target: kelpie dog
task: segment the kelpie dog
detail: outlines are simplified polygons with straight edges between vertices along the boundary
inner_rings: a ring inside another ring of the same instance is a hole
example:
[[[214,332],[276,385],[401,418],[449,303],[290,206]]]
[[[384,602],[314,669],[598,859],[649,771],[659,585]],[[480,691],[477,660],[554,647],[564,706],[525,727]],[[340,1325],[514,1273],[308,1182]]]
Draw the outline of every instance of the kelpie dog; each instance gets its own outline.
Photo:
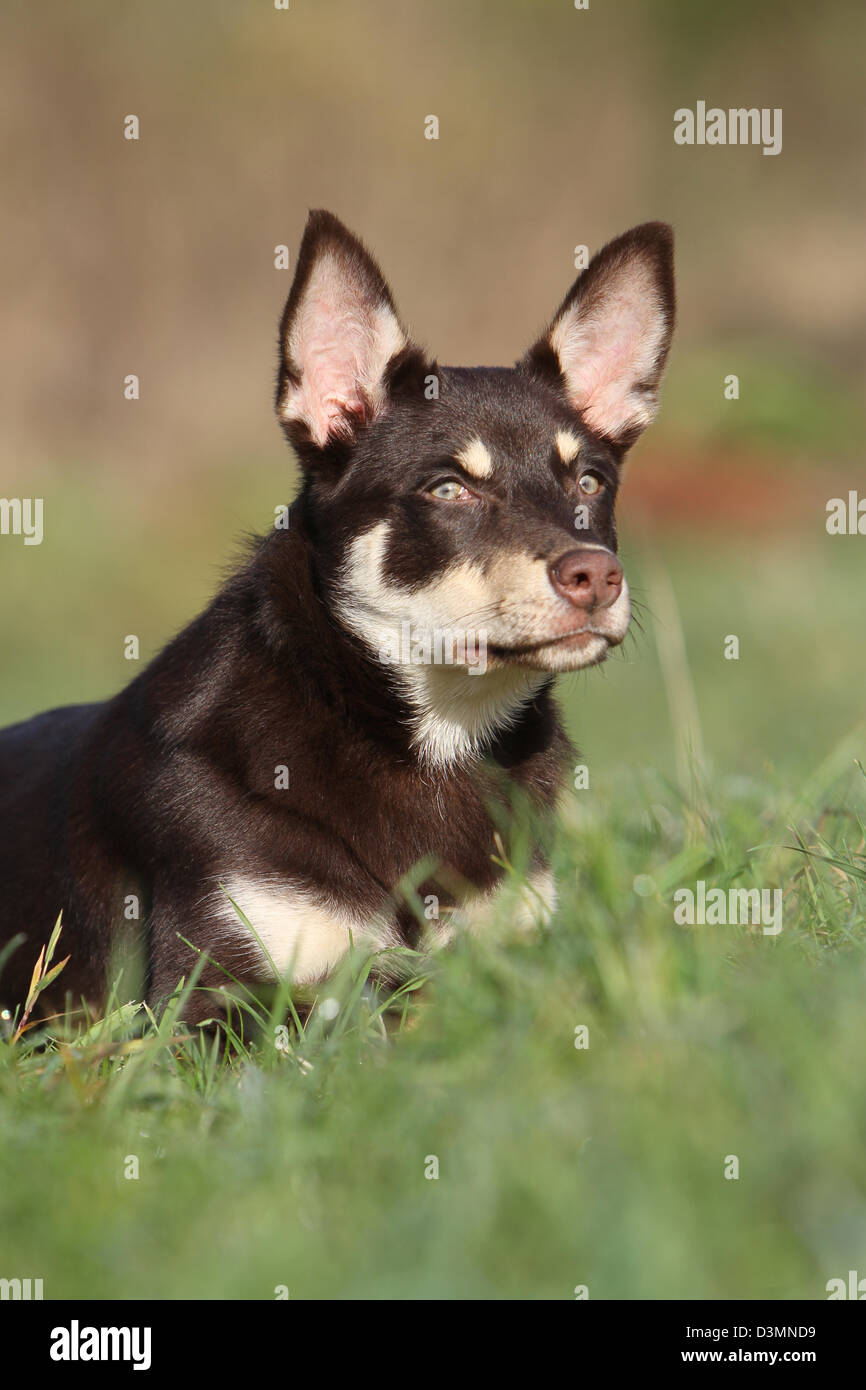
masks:
[[[514,368],[440,368],[407,336],[379,267],[336,217],[320,210],[309,217],[281,326],[277,415],[303,466],[303,485],[294,505],[207,608],[123,691],[107,702],[47,712],[0,734],[0,944],[22,931],[28,940],[6,962],[0,992],[7,1007],[22,999],[39,947],[62,911],[64,953],[72,956],[58,983],[73,1002],[101,1006],[114,945],[134,928],[145,943],[148,998],[156,1005],[192,969],[198,948],[210,958],[186,1018],[208,1017],[226,971],[250,983],[287,971],[301,984],[323,979],[353,942],[388,959],[386,948],[419,940],[418,915],[399,887],[418,863],[426,865],[417,894],[441,906],[430,927],[445,940],[461,918],[471,928],[483,921],[501,874],[501,811],[517,794],[542,817],[551,815],[571,754],[550,690],[556,673],[598,664],[625,637],[631,607],[615,544],[614,505],[624,453],[654,416],[674,318],[672,233],[664,223],[645,223],[608,244],[580,274],[548,328]],[[539,854],[528,873],[541,901],[552,907],[552,882]]]

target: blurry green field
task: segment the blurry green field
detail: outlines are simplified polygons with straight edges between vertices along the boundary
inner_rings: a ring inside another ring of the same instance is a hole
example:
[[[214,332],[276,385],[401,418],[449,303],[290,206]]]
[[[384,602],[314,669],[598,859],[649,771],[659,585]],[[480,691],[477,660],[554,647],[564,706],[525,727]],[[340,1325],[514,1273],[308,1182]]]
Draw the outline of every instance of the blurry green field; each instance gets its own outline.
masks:
[[[863,739],[862,599],[856,538],[775,537],[763,545],[630,534],[626,520],[622,549],[644,628],[607,667],[565,684],[561,690],[591,783],[567,800],[556,854],[561,905],[552,931],[533,944],[502,939],[463,943],[417,971],[430,981],[400,999],[386,1022],[358,961],[323,991],[305,1032],[281,1052],[270,1042],[277,1019],[227,1067],[170,1021],[125,1045],[142,1019],[123,1018],[85,1038],[0,1045],[0,1275],[44,1279],[45,1297],[272,1298],[281,1285],[295,1298],[571,1298],[580,1284],[595,1298],[825,1298],[825,1283],[866,1259],[866,1079],[866,961]],[[242,485],[227,477],[204,496],[189,491],[164,515],[118,505],[118,498],[56,491],[51,546],[4,554],[3,676],[1,717],[7,721],[50,703],[106,695],[130,675],[121,640],[135,631],[147,655],[205,601],[236,529],[267,524],[282,496],[252,470]],[[701,878],[712,884],[783,888],[785,928],[777,938],[729,926],[676,927],[671,895]],[[727,635],[740,636],[740,660],[723,659]],[[739,1179],[723,1176],[730,1155],[739,1158]],[[574,1047],[579,1026],[588,1027],[588,1048]],[[124,1177],[135,1155],[140,1177]]]

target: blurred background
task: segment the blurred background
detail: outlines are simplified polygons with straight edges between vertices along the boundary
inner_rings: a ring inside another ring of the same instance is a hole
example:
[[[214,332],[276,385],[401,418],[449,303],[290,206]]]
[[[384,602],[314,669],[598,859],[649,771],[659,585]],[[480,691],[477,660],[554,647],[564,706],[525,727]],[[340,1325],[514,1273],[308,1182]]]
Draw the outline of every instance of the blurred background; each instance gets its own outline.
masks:
[[[562,685],[570,722],[586,757],[603,780],[648,762],[675,773],[686,724],[718,776],[775,768],[794,779],[829,755],[862,716],[864,537],[826,535],[826,500],[866,486],[862,455],[866,353],[862,64],[865,13],[860,3],[634,0],[577,11],[569,0],[380,0],[375,4],[295,0],[282,12],[267,0],[143,0],[28,3],[6,3],[1,52],[3,315],[0,367],[3,496],[43,496],[46,538],[39,548],[0,538],[0,722],[51,704],[107,696],[134,673],[123,657],[123,636],[136,632],[146,658],[208,600],[245,530],[265,528],[296,487],[295,469],[272,416],[276,327],[293,271],[274,267],[275,246],[295,254],[308,208],[331,207],[372,246],[413,331],[444,363],[511,363],[533,339],[574,277],[574,246],[597,246],[636,222],[661,217],[676,226],[679,323],[658,422],[634,452],[620,506],[622,549],[643,624],[615,662]],[[673,112],[702,100],[708,105],[783,108],[783,148],[675,146]],[[124,377],[140,376],[140,400],[124,400]],[[723,659],[727,635],[740,636],[740,661]],[[139,116],[140,140],[123,139],[124,117]],[[440,119],[439,141],[423,138],[428,114]],[[724,398],[727,375],[739,376],[739,400]]]

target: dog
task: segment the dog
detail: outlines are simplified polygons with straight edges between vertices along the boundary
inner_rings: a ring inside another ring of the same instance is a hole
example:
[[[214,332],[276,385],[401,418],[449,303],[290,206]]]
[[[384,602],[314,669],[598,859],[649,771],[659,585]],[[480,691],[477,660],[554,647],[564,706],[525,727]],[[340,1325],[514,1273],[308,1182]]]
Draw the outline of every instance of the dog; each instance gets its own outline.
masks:
[[[666,223],[646,222],[607,244],[579,275],[548,327],[513,368],[442,368],[410,337],[375,259],[332,213],[310,213],[280,328],[276,415],[300,463],[303,481],[296,501],[201,614],[122,691],[107,702],[51,710],[0,733],[0,945],[24,933],[0,977],[0,1002],[21,1003],[38,951],[61,913],[66,966],[55,984],[68,1005],[102,1009],[118,943],[131,940],[143,953],[145,997],[157,1008],[202,957],[206,962],[184,1015],[191,1024],[213,1016],[213,995],[230,976],[255,984],[288,974],[300,986],[326,979],[352,945],[374,953],[385,980],[404,947],[483,928],[502,883],[512,810],[520,803],[541,827],[550,823],[573,755],[551,693],[556,674],[599,664],[624,639],[630,618],[629,592],[617,554],[614,506],[625,454],[655,414],[674,321],[673,237]],[[555,893],[540,835],[526,873],[538,917],[555,909]]]

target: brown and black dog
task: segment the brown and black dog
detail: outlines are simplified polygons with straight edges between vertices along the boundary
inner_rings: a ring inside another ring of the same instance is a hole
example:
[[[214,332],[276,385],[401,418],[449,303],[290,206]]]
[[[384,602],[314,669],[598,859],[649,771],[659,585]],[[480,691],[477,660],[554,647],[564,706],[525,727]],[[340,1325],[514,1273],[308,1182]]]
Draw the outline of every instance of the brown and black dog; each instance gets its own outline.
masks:
[[[552,813],[570,754],[551,691],[555,674],[599,663],[624,638],[630,617],[629,594],[617,556],[614,505],[624,453],[654,416],[674,318],[672,231],[660,222],[641,225],[605,246],[578,278],[547,330],[514,368],[441,368],[408,338],[380,270],[363,246],[331,214],[316,211],[309,219],[281,328],[277,415],[302,464],[304,484],[284,526],[276,526],[211,603],[127,688],[105,703],[53,710],[0,733],[0,945],[24,932],[0,979],[2,1004],[21,1002],[39,948],[62,911],[64,953],[72,956],[57,985],[99,1008],[115,943],[131,930],[142,935],[150,1002],[163,1000],[197,958],[182,936],[211,957],[200,984],[214,989],[225,982],[220,965],[242,980],[260,981],[288,971],[298,983],[324,978],[353,942],[381,955],[386,976],[389,947],[418,942],[420,927],[399,886],[421,861],[430,867],[418,893],[441,904],[439,935],[483,921],[500,876],[493,839],[513,790],[543,816]],[[539,854],[529,869],[540,903],[554,902],[549,873]],[[205,991],[186,1010],[191,1022],[214,1013]]]

